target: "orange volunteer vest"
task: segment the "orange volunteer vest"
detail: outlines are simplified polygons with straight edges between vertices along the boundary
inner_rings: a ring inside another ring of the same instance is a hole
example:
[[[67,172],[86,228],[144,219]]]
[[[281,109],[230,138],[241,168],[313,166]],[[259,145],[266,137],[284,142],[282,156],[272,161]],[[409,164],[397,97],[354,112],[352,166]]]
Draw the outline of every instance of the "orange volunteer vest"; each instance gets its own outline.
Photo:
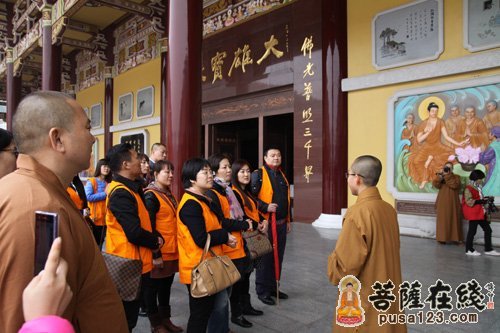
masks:
[[[106,252],[112,254],[125,258],[134,259],[141,259],[143,264],[142,274],[144,274],[151,271],[153,267],[152,260],[152,250],[145,247],[140,247],[129,242],[124,232],[122,227],[118,222],[116,218],[109,208],[106,213],[106,223],[107,227],[106,236]],[[113,191],[119,188],[127,190],[136,200],[139,218],[140,218],[140,227],[152,233],[152,229],[148,212],[139,194],[135,193],[119,182],[112,181],[108,187],[108,195],[106,201],[106,206],[108,206],[110,195]]]
[[[181,283],[186,284],[191,284],[191,273],[193,268],[198,265],[203,253],[203,249],[198,247],[194,241],[186,225],[180,219],[179,214],[185,203],[189,200],[193,200],[201,206],[203,213],[203,218],[207,232],[214,230],[221,229],[221,226],[217,217],[210,209],[207,205],[188,192],[185,192],[177,209],[177,234],[179,258],[179,278]],[[210,246],[214,253],[218,255],[223,255],[222,245]],[[209,252],[207,256],[212,256]]]
[[[224,253],[231,259],[239,259],[245,257],[244,245],[241,231],[232,231],[231,234],[237,238],[237,244],[235,248],[230,247],[226,245],[222,245]],[[215,190],[211,190],[216,194],[218,198],[225,218],[230,218],[230,207],[228,199]]]
[[[103,201],[92,202],[88,201],[88,206],[90,210],[90,216],[93,220],[95,225],[100,226],[104,226],[105,224],[106,206],[106,200],[101,200]],[[98,186],[97,181],[95,177],[91,177],[88,181],[90,181],[92,185],[94,195],[96,193],[97,193]]]
[[[267,171],[265,167],[261,167],[262,173],[262,185],[260,190],[258,194],[258,198],[266,203],[272,203],[273,193],[272,183],[271,182]],[[290,191],[289,184],[285,176],[281,170],[280,171],[285,181],[288,186],[287,196],[288,202],[288,209],[290,209]],[[267,213],[261,212],[268,222],[271,214]],[[288,211],[287,218],[287,222],[290,222],[290,214]]]
[[[251,208],[247,207],[244,203],[244,195],[240,190],[233,186],[232,189],[239,194],[243,202],[243,206],[246,217],[247,216],[258,223],[260,220],[260,215],[254,200],[251,198],[249,198]]]
[[[176,211],[172,202],[162,193],[150,189],[145,192],[153,192],[160,204],[160,208],[156,215],[156,229],[162,236],[165,242],[161,249],[162,257],[163,260],[168,261],[177,260],[179,256],[178,255],[177,232],[177,218]]]
[[[69,186],[68,186],[66,190],[70,197],[73,202],[79,211],[83,209],[83,201],[79,196],[77,192],[73,187]]]

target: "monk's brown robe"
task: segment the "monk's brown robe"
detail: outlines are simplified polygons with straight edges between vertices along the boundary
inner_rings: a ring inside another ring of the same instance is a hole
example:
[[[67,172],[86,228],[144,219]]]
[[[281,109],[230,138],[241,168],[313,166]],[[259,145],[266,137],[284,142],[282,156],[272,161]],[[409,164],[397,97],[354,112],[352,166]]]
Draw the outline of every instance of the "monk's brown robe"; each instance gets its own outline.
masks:
[[[444,183],[442,183],[440,177],[436,177],[433,181],[433,186],[439,190],[436,200],[435,206],[436,210],[436,240],[442,242],[454,241],[458,242],[463,240],[463,236],[461,224],[461,206],[459,198],[460,186],[461,186],[460,177],[453,174],[448,174],[444,176]]]
[[[347,210],[343,222],[343,226],[338,238],[335,249],[328,258],[328,276],[333,285],[338,285],[342,278],[347,275],[353,275],[358,278],[361,284],[360,297],[361,302],[359,305],[365,310],[365,322],[360,326],[353,328],[347,328],[337,325],[334,318],[334,324],[332,328],[333,332],[364,332],[368,333],[406,332],[406,325],[388,325],[378,326],[377,319],[379,313],[368,300],[368,296],[374,293],[372,285],[378,281],[384,284],[390,279],[396,287],[391,292],[397,297],[385,314],[400,314],[398,304],[399,298],[398,294],[399,286],[402,281],[400,259],[400,244],[399,229],[396,212],[391,205],[383,201],[376,187],[369,187],[360,193],[355,204]]]
[[[0,333],[17,333],[23,324],[22,295],[23,290],[33,278],[34,270],[35,228],[35,210],[58,213],[59,219],[59,235],[62,239],[62,248],[61,255],[68,263],[67,281],[73,293],[71,301],[62,316],[71,322],[76,332],[95,333],[117,333],[128,332],[123,306],[90,230],[66,191],[66,184],[62,184],[53,172],[43,166],[30,156],[21,154],[17,161],[18,170],[0,179],[0,252],[2,256],[0,262]]]

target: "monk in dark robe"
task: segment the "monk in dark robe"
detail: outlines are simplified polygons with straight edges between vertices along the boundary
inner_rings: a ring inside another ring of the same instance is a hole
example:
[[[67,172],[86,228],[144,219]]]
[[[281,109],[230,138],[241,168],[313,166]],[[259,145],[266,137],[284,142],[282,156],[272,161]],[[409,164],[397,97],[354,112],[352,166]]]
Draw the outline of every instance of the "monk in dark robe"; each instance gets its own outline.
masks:
[[[453,164],[449,162],[446,163],[441,172],[437,174],[432,183],[435,188],[439,189],[435,205],[437,215],[436,218],[436,240],[441,243],[452,242],[460,243],[463,239],[461,220],[461,206],[459,198],[460,186],[461,186],[460,177],[454,174],[453,173]]]

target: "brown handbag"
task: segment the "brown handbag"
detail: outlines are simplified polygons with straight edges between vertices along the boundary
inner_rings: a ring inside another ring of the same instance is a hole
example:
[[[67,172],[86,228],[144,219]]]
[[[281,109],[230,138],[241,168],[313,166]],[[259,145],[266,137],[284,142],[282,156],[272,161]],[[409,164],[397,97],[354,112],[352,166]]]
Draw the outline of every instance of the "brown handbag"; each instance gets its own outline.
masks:
[[[207,234],[207,238],[202,256],[198,265],[193,268],[191,275],[191,296],[194,298],[199,298],[213,295],[227,288],[237,282],[241,277],[241,276],[236,267],[228,256],[220,256],[214,253],[210,248],[210,234]],[[206,258],[208,252],[211,252],[212,257]]]
[[[258,230],[252,231],[244,231],[242,232],[244,240],[246,241],[246,245],[250,253],[251,259],[255,259],[264,255],[272,252],[273,249],[271,243],[268,238],[267,235],[262,233]]]
[[[102,252],[103,257],[111,278],[120,296],[123,301],[133,301],[139,299],[142,270],[142,261],[139,259],[130,259],[121,257],[108,253]]]

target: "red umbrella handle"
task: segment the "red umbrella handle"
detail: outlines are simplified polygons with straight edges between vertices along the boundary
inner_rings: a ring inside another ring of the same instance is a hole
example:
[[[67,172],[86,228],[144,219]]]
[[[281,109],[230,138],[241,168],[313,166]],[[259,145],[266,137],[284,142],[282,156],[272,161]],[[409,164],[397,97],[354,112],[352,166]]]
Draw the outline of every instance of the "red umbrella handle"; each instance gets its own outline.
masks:
[[[276,297],[279,305],[279,285],[278,281],[280,280],[280,267],[278,251],[278,239],[277,230],[276,217],[275,213],[271,213],[272,236],[273,240],[273,244],[274,264],[275,273],[276,285]]]

